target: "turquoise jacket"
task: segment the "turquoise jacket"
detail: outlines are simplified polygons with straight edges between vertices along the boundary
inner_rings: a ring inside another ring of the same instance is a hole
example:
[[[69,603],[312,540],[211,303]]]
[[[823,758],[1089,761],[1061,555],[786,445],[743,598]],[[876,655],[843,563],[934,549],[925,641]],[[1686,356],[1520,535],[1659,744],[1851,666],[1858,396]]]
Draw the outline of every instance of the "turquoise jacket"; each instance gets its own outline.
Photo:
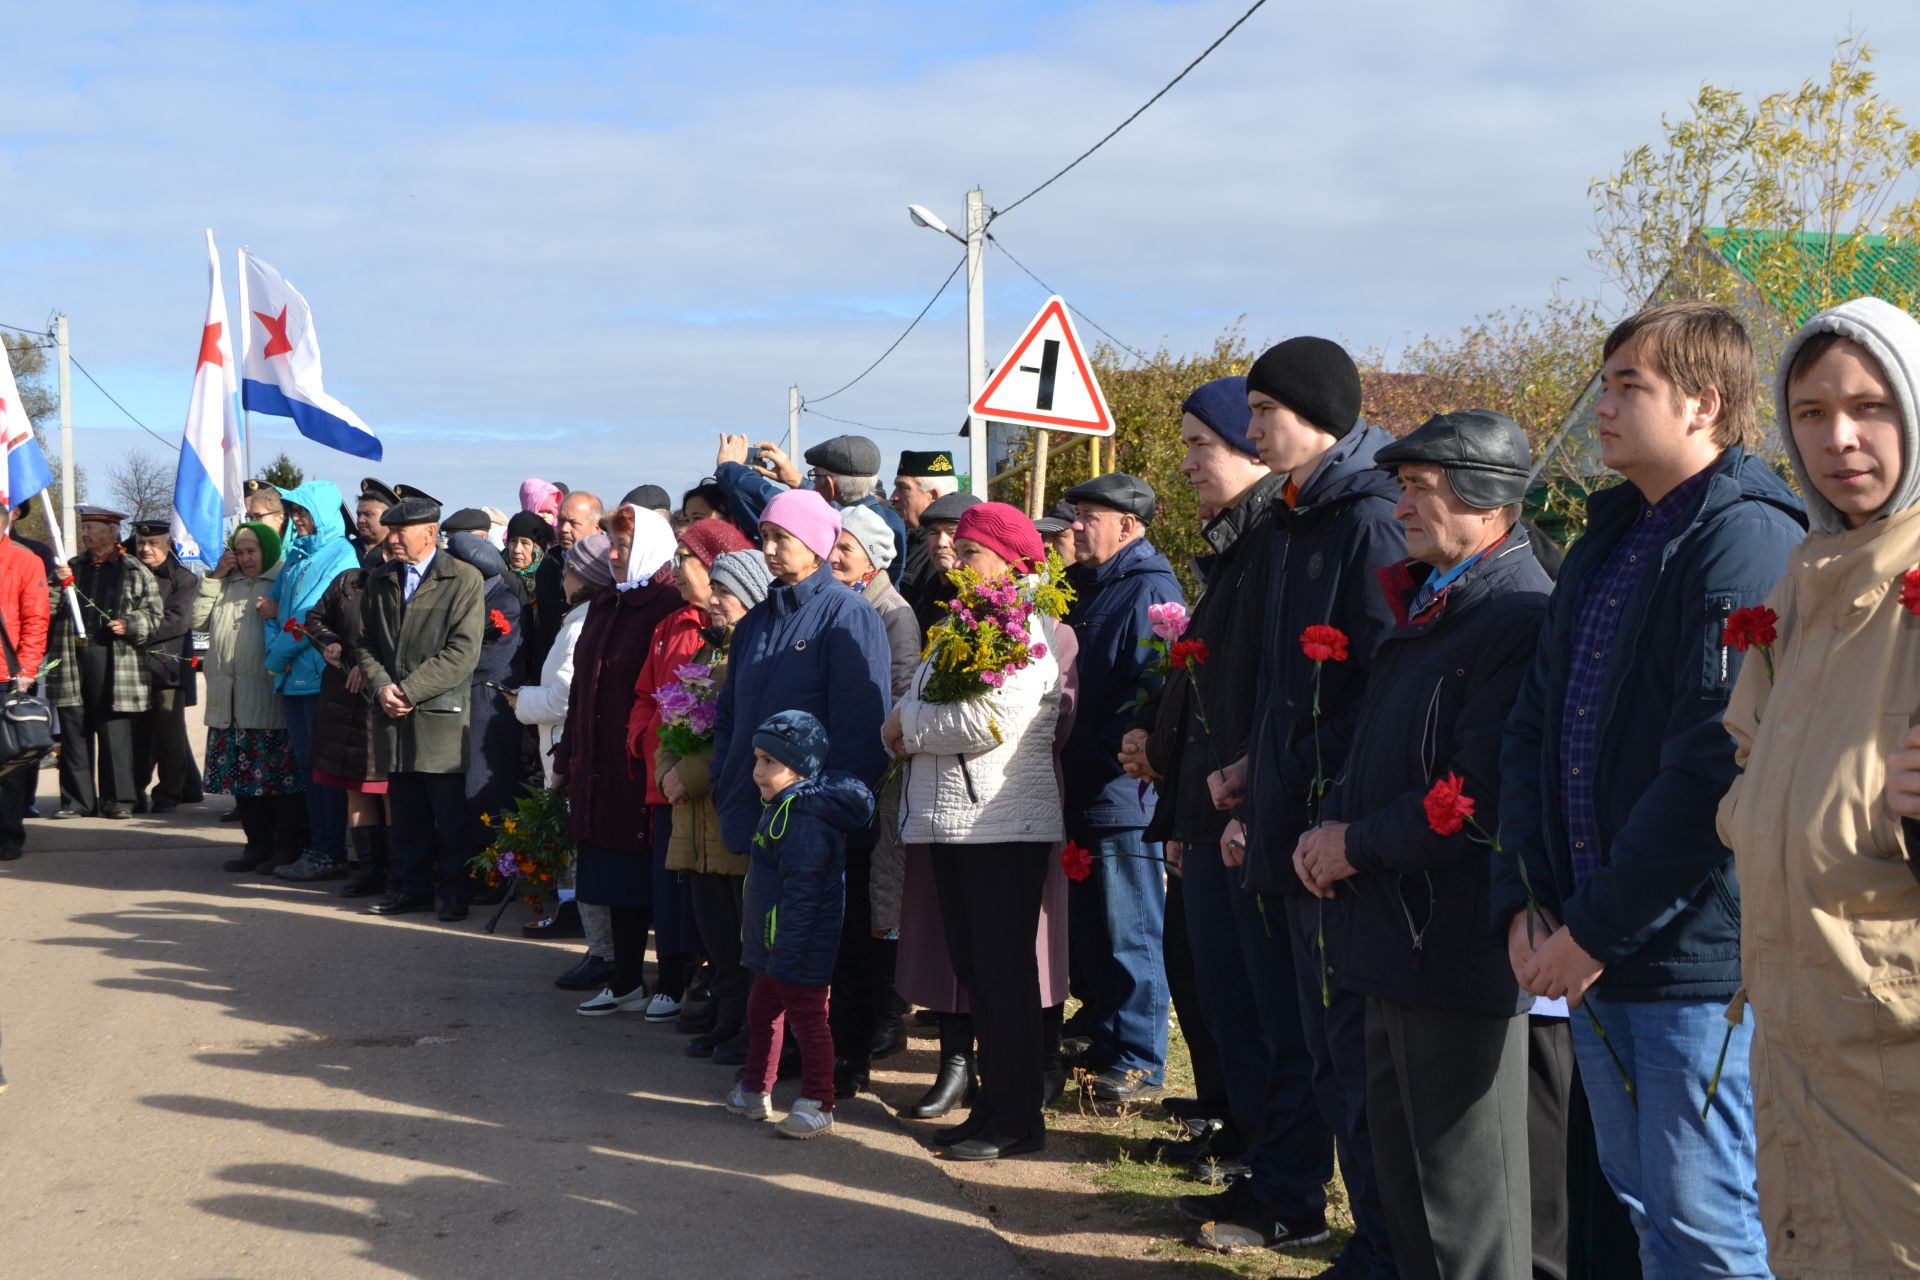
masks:
[[[358,554],[346,535],[340,491],[331,481],[315,480],[281,492],[285,501],[297,504],[313,515],[315,532],[285,541],[284,564],[272,594],[278,605],[277,616],[266,621],[266,666],[278,691],[287,696],[310,696],[319,694],[325,661],[309,642],[285,631],[289,620],[305,625],[307,615],[339,573],[360,567]]]

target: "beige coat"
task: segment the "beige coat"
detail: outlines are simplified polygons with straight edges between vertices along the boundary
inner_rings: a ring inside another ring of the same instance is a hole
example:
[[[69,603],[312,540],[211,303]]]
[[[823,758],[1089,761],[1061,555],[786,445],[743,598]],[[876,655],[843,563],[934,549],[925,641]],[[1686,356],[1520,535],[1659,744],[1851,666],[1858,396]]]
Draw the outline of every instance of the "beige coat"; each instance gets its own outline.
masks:
[[[202,701],[205,725],[211,729],[275,730],[284,728],[280,698],[265,667],[266,622],[254,611],[257,600],[270,597],[283,560],[251,581],[235,570],[224,579],[202,578],[191,617],[194,629],[207,632],[210,646],[204,662],[205,692]]]
[[[1768,604],[1779,613],[1774,682],[1756,653],[1744,663],[1726,719],[1743,771],[1720,806],[1719,834],[1735,852],[1742,897],[1742,966],[1755,1029],[1752,1052],[1761,1208],[1773,1266],[1782,1278],[1861,1278],[1920,1274],[1920,885],[1907,862],[1900,823],[1885,804],[1886,761],[1920,711],[1920,621],[1899,606],[1899,579],[1920,564],[1920,506],[1888,520],[1838,534],[1812,534],[1796,552]]]

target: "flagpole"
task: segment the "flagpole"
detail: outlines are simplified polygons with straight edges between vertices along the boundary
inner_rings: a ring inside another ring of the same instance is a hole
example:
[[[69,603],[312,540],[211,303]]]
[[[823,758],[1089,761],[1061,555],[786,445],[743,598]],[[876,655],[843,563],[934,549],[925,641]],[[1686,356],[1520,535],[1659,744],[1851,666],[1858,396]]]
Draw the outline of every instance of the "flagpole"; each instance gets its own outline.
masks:
[[[237,251],[237,261],[240,314],[239,349],[240,377],[235,379],[237,390],[244,378],[250,346],[251,314],[248,304],[246,261],[246,249],[243,245]],[[241,406],[244,479],[253,477],[251,462],[251,432],[250,413],[245,406],[245,393],[241,390]]]
[[[84,647],[87,642],[86,630],[81,612],[73,575],[65,547],[58,515],[51,500],[50,487],[41,490],[40,494],[47,519],[49,534],[56,560],[55,578],[62,585],[71,614],[77,646]]]

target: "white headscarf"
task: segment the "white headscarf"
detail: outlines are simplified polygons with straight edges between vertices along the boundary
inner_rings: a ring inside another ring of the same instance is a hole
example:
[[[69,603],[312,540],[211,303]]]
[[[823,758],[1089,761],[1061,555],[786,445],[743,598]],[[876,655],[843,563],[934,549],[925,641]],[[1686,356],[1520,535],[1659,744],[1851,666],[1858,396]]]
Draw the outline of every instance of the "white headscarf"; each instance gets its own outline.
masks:
[[[619,509],[630,513],[633,521],[633,540],[628,559],[625,580],[617,584],[617,589],[624,592],[651,581],[661,568],[671,563],[678,541],[668,520],[655,511],[628,504]]]

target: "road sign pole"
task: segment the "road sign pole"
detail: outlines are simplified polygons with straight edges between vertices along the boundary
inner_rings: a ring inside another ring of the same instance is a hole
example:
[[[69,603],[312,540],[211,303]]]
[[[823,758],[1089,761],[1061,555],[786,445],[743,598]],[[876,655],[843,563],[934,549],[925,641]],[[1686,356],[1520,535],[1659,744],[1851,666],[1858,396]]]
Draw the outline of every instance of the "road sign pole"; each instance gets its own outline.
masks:
[[[1032,490],[1029,505],[1029,517],[1038,519],[1044,509],[1050,447],[1046,430],[1037,428],[1033,431],[1034,453],[1034,463],[1032,475]]]
[[[984,310],[984,251],[986,216],[983,193],[978,186],[966,194],[967,348],[967,381],[969,406],[978,399],[985,385]],[[987,426],[984,418],[969,414],[969,463],[971,492],[977,497],[988,500],[990,483]]]

